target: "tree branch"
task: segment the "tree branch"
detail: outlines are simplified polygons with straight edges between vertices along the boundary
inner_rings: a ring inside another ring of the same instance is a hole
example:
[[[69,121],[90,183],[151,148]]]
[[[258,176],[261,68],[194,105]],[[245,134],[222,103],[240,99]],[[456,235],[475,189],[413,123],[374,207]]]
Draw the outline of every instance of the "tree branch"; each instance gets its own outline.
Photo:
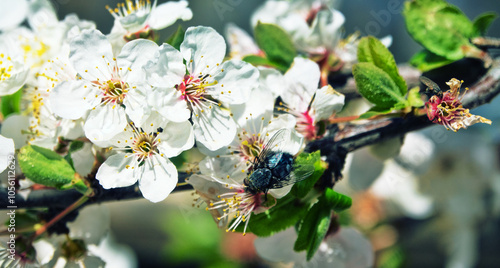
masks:
[[[412,116],[405,118],[400,117],[370,120],[365,123],[351,123],[340,125],[329,125],[329,134],[321,139],[311,142],[307,145],[305,150],[309,152],[320,150],[333,167],[339,160],[342,164],[346,153],[351,152],[362,147],[374,144],[384,140],[404,135],[409,132],[421,129],[432,125],[425,115],[423,116]],[[463,99],[463,106],[471,109],[489,102],[500,93],[500,59],[496,59],[489,70],[477,83],[473,85]],[[74,190],[63,191],[55,190],[39,190],[30,192],[27,199],[16,193],[16,204],[18,208],[55,207],[67,207],[80,197],[80,193]],[[142,195],[136,186],[106,190],[101,188],[96,190],[96,195],[89,200],[85,205],[96,203],[142,198]],[[9,205],[7,191],[3,188],[0,192],[0,206],[5,209]],[[174,191],[179,191],[191,189],[189,185],[178,186]],[[179,182],[183,182],[189,175],[181,172],[179,176]]]

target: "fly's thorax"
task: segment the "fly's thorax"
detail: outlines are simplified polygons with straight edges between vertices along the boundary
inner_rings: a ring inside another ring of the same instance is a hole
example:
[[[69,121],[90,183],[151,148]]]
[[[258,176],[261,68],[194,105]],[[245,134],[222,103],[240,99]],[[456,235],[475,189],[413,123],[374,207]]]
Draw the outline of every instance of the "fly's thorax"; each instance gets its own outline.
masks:
[[[263,192],[267,192],[270,183],[272,178],[272,172],[270,169],[266,168],[259,168],[254,170],[250,175],[244,182],[247,187],[247,191],[251,193]]]

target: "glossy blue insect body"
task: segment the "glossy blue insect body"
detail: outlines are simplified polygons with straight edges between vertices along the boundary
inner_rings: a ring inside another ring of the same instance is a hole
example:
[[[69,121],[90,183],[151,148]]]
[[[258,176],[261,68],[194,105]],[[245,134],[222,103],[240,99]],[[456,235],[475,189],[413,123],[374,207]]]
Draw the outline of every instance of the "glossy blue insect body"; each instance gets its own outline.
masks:
[[[286,139],[287,135],[290,135],[289,130],[282,129],[275,134],[264,147],[262,151],[255,160],[251,169],[252,171],[245,180],[246,191],[253,194],[262,193],[266,194],[271,189],[281,188],[306,178],[310,176],[314,170],[314,166],[298,166],[294,164],[294,156],[282,150],[282,146]]]

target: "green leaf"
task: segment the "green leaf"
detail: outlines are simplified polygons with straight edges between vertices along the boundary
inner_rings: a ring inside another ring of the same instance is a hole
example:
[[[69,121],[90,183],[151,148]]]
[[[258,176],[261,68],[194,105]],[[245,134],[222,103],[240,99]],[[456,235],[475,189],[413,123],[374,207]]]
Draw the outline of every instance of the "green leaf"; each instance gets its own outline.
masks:
[[[340,212],[346,209],[351,207],[352,203],[352,199],[349,197],[345,195],[336,192],[332,189],[331,188],[327,188],[321,198],[324,198],[325,202],[325,203],[328,207],[336,212]]]
[[[423,72],[424,72],[444,66],[454,62],[454,60],[449,60],[444,57],[436,55],[428,50],[424,49],[413,56],[410,61],[411,64],[416,67]]]
[[[317,203],[313,205],[306,215],[299,229],[297,239],[294,245],[294,250],[299,251],[306,250],[307,254],[307,260],[310,260],[314,255],[325,236],[328,230],[330,224],[331,218],[331,210],[326,203],[325,199],[320,198]]]
[[[260,56],[254,55],[246,55],[242,60],[251,64],[255,66],[270,66],[275,68],[285,73],[289,66],[281,65],[270,61],[266,58]]]
[[[464,51],[479,50],[471,44],[469,40],[475,33],[475,29],[471,21],[466,17],[464,13],[454,6],[449,4],[443,0],[414,0],[405,3],[404,13],[407,29],[414,39],[430,51],[449,60],[458,60],[465,57]]]
[[[20,106],[22,95],[22,90],[19,90],[15,93],[10,95],[4,96],[1,97],[1,111],[4,117],[4,118],[11,114],[18,113],[20,113]]]
[[[258,236],[270,236],[277,232],[284,230],[289,227],[294,225],[304,216],[307,211],[308,205],[301,202],[290,194],[278,200],[275,206],[264,212],[252,215],[248,226],[251,232]]]
[[[473,23],[474,33],[475,36],[478,36],[485,35],[488,29],[491,25],[491,23],[499,16],[494,12],[486,12],[482,14],[481,14],[477,17],[475,19]]]
[[[78,179],[75,175],[75,171],[65,159],[53,151],[33,145],[26,145],[20,149],[18,156],[19,164],[25,176],[34,182],[40,184],[51,187],[55,187],[59,189],[66,189],[71,188],[73,184],[77,183]]]
[[[397,103],[402,103],[406,101],[401,93],[399,88],[389,75],[381,69],[374,65],[373,63],[364,62],[354,65],[353,69],[353,73],[357,87],[361,95],[381,109],[385,109],[393,107]]]
[[[296,197],[301,198],[305,197],[314,186],[318,180],[322,175],[327,168],[326,163],[321,161],[321,157],[320,150],[312,153],[303,153],[298,156],[295,161],[295,164],[302,165],[314,165],[314,173],[310,177],[295,184],[290,192]]]
[[[408,94],[408,101],[411,106],[416,108],[421,107],[424,105],[424,101],[421,99],[420,92],[419,94],[420,89],[419,87],[415,87],[410,90]]]
[[[180,49],[180,46],[184,39],[185,32],[182,26],[180,25],[179,25],[176,31],[168,38],[166,42],[178,50]]]
[[[287,68],[289,68],[297,54],[294,46],[290,38],[286,32],[281,28],[276,25],[272,24],[261,23],[259,22],[254,30],[254,36],[257,43],[259,47],[263,50],[266,55],[268,60],[276,65],[280,66],[284,66]]]
[[[75,152],[83,148],[84,146],[84,142],[82,141],[77,140],[73,140],[71,143],[68,151],[71,152]]]
[[[368,62],[372,63],[379,68],[388,74],[396,84],[399,88],[401,95],[405,95],[407,91],[407,86],[405,81],[400,75],[394,58],[392,54],[377,38],[370,36],[361,39],[358,46],[358,62]]]

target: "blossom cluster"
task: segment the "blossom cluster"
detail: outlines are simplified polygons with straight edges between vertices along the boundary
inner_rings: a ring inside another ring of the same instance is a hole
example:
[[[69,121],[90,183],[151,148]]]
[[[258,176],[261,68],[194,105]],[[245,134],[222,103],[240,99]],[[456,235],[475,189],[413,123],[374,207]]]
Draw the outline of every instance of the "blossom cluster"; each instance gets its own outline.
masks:
[[[0,94],[4,96],[12,94],[22,88],[22,115],[15,115],[5,118],[2,130],[3,135],[14,139],[17,149],[27,143],[53,149],[62,140],[86,139],[95,146],[86,148],[90,153],[104,147],[107,159],[98,169],[96,178],[105,189],[129,186],[138,182],[142,195],[153,202],[161,201],[176,187],[178,174],[175,165],[169,160],[196,145],[208,157],[199,164],[203,174],[216,177],[229,176],[241,183],[252,160],[272,134],[283,127],[293,130],[296,144],[295,155],[302,145],[301,137],[313,139],[321,136],[317,124],[342,109],[344,97],[328,85],[318,88],[320,73],[318,65],[309,59],[297,57],[289,71],[283,74],[271,68],[255,67],[237,58],[225,60],[226,46],[224,38],[210,27],[199,26],[188,28],[178,50],[166,42],[158,46],[154,41],[154,31],[172,25],[177,19],[188,20],[192,15],[186,1],[170,2],[157,6],[146,1],[127,1],[116,8],[107,7],[115,19],[115,24],[108,36],[95,29],[95,24],[70,14],[60,22],[48,2],[40,0],[27,3],[26,17],[30,26],[9,25],[2,31],[2,81]],[[289,112],[276,117],[273,113],[275,101],[279,96],[283,100],[281,108]]]
[[[329,78],[338,74],[351,80],[353,66],[358,60],[359,33],[343,37],[344,14],[334,8],[334,0],[284,0],[266,1],[252,16],[251,25],[256,28],[263,24],[273,25],[288,37],[294,52],[288,63],[278,67],[259,42],[235,24],[228,24],[224,37],[211,27],[195,26],[176,32],[177,41],[159,42],[158,31],[180,21],[188,21],[194,16],[186,0],[170,1],[160,4],[155,0],[126,0],[115,7],[105,6],[115,21],[111,32],[104,33],[97,29],[94,22],[81,19],[73,13],[60,21],[49,0],[18,0],[3,8],[7,1],[0,2],[0,93],[3,105],[12,104],[13,110],[0,117],[0,172],[7,168],[11,156],[27,145],[42,147],[65,157],[80,178],[84,177],[90,188],[112,189],[137,185],[144,198],[156,203],[168,197],[178,185],[179,173],[182,167],[172,159],[196,151],[202,156],[187,173],[194,173],[185,181],[195,189],[197,205],[204,204],[221,228],[234,232],[242,225],[243,235],[247,232],[251,216],[268,210],[291,191],[293,182],[269,189],[251,188],[249,178],[256,173],[256,163],[274,149],[278,159],[269,160],[279,162],[283,154],[292,162],[309,142],[320,139],[336,129],[325,127],[330,123],[342,121],[335,117],[344,108],[345,96],[331,87]],[[357,267],[371,265],[374,257],[369,244],[357,231],[346,228],[324,234],[324,241],[318,244],[320,254],[315,261]],[[491,124],[489,120],[472,114],[462,106],[459,81],[453,78],[448,84],[451,90],[431,97],[426,104],[426,111],[430,120],[455,131],[479,122]],[[37,244],[64,245],[56,249],[52,246],[47,258],[37,262],[54,266],[58,262],[83,264],[92,259],[101,267],[104,257],[79,243],[97,246],[102,240],[88,241],[79,234],[51,241],[37,240]],[[379,50],[386,49],[392,42],[391,36],[381,39]],[[348,255],[338,259],[336,247],[352,250]],[[391,76],[399,76],[395,62],[389,60]],[[325,189],[304,198],[312,204]],[[266,64],[251,64],[248,56],[263,59]],[[72,152],[71,146],[79,141],[84,145]],[[410,94],[397,104],[409,104]],[[383,67],[373,64],[372,70],[387,71]],[[417,90],[415,103],[423,103]],[[298,266],[305,258],[294,256]],[[328,207],[328,220],[335,217]],[[314,170],[308,170],[302,177],[310,176]],[[360,259],[354,258],[358,251],[364,256]],[[274,245],[261,239],[258,243]],[[71,246],[72,252],[62,252]]]

